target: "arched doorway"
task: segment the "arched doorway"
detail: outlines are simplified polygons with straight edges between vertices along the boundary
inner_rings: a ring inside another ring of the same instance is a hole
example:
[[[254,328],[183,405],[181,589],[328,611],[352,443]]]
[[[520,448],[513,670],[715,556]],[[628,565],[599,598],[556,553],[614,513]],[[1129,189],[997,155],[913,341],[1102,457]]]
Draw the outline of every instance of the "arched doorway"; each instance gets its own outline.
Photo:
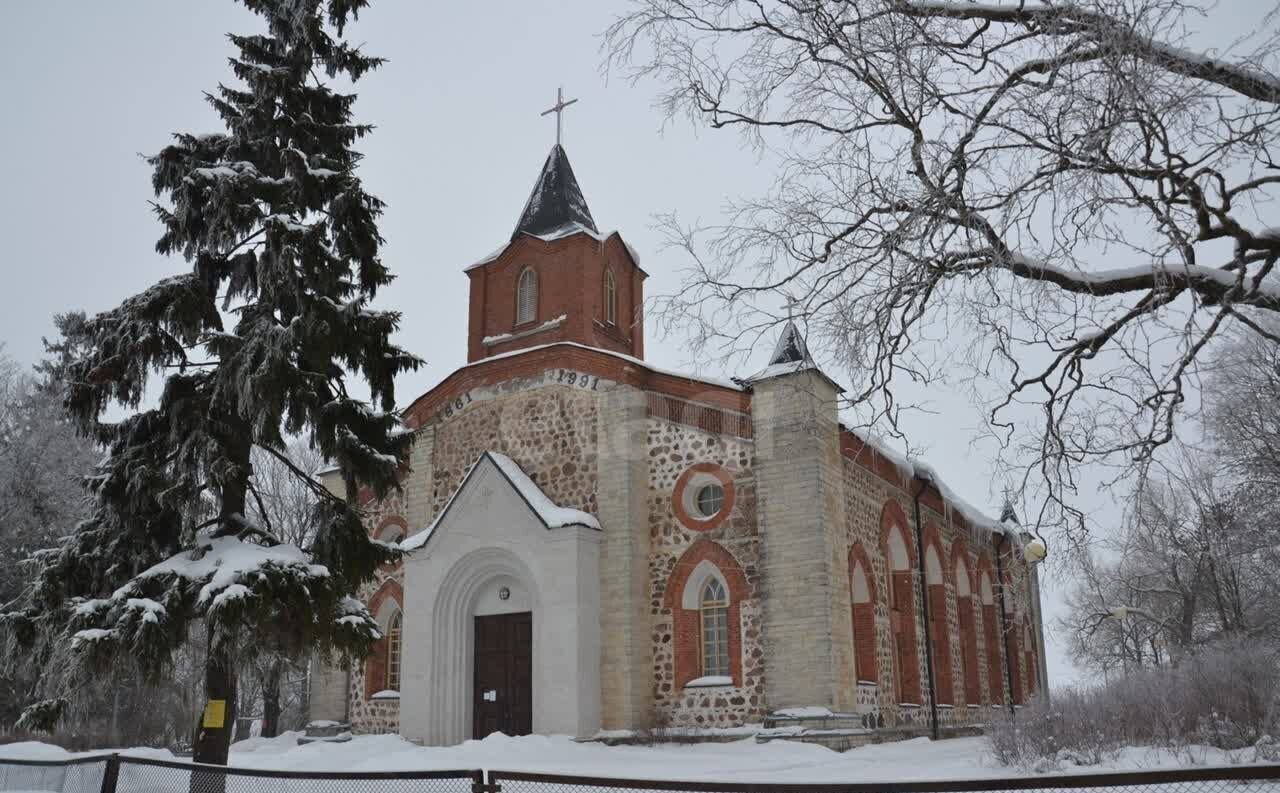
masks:
[[[512,736],[532,733],[533,698],[533,602],[524,585],[514,577],[500,574],[481,589],[472,608],[473,632],[473,678],[472,737],[479,739],[497,731]]]

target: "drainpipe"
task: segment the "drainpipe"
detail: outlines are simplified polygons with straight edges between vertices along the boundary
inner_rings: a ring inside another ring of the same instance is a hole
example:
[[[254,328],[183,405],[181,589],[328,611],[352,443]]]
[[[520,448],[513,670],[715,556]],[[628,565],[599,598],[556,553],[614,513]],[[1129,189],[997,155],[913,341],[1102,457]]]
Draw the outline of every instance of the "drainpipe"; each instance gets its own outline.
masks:
[[[929,690],[931,739],[937,741],[940,736],[931,632],[929,618],[929,595],[927,582],[922,527],[920,515],[920,498],[928,484],[927,480],[917,475],[916,480],[920,486],[913,496],[914,519],[917,548],[918,569],[921,585],[920,611],[922,615],[925,644],[926,667]]]
[[[998,650],[1004,659],[1006,682],[1009,694],[1007,701],[1011,718],[1016,718],[1016,710],[1014,700],[1014,688],[1011,662],[1008,651],[1007,631],[1008,619],[1005,608],[1006,601],[1005,590],[1005,580],[1002,569],[1000,540],[997,538],[995,545],[996,552],[995,557],[997,577],[997,592],[999,603],[1000,640]],[[1004,539],[1008,542],[1008,537],[1004,534]]]

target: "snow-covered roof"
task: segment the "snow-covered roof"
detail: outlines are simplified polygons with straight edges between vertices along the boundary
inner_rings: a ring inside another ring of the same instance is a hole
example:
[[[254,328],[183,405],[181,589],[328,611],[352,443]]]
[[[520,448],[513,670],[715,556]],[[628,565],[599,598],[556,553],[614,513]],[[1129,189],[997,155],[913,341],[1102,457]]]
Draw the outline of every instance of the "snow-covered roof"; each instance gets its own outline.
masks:
[[[666,375],[696,382],[700,382],[735,391],[746,391],[743,385],[735,381],[685,373],[656,366],[648,362],[630,355],[571,341],[557,341],[545,344],[532,346],[493,355],[466,364],[455,371],[462,371],[468,368],[484,365],[496,361],[558,346],[567,346],[590,351],[616,358],[654,373]]]
[[[537,233],[523,232],[516,235],[510,240],[480,259],[467,266],[463,272],[467,272],[479,268],[496,260],[521,236],[529,236],[546,242],[550,242],[577,234],[583,234],[590,237],[596,241],[602,243],[615,236],[621,241],[635,265],[640,267],[640,257],[633,247],[622,238],[620,232],[615,229],[604,233],[577,223],[570,223],[543,233]]]
[[[470,467],[444,507],[427,528],[401,541],[399,547],[405,551],[417,550],[425,545],[437,527],[449,513],[458,495],[483,462],[488,459],[512,486],[546,528],[551,529],[578,526],[598,530],[602,528],[596,517],[584,511],[555,504],[509,456],[493,451],[486,451]]]
[[[511,458],[500,453],[490,451],[486,453],[493,461],[548,528],[558,528],[574,525],[578,525],[599,530],[601,527],[597,519],[591,514],[581,510],[556,505]]]
[[[839,391],[843,392],[843,388],[819,368],[810,355],[800,330],[792,320],[788,320],[776,344],[767,366],[763,369],[745,378],[744,382],[752,383],[779,376],[812,370],[825,379]]]
[[[563,147],[557,142],[546,159],[509,241],[465,269],[470,271],[494,261],[502,255],[512,243],[524,235],[548,242],[583,233],[602,243],[615,236],[622,242],[636,267],[640,267],[640,259],[636,251],[622,239],[617,230],[600,233],[591,214]]]
[[[953,510],[972,526],[992,532],[1012,535],[1010,528],[1003,520],[995,520],[954,493],[929,464],[921,460],[905,456],[876,440],[855,432],[856,437],[896,467],[901,475],[908,479],[918,479],[929,482],[938,490],[947,508]]]
[[[596,226],[563,147],[556,142],[545,161],[512,235],[512,241],[522,234],[540,235],[574,225],[595,232]]]
[[[812,361],[801,333],[793,321],[789,320],[779,337],[769,361],[770,366],[789,363],[803,363]]]

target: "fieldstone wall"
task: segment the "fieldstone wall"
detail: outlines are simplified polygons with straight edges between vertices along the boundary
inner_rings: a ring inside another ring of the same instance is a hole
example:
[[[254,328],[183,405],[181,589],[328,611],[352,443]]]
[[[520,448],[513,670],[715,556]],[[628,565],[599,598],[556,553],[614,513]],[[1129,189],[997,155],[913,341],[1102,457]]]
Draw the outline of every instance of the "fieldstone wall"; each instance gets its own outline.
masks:
[[[764,642],[759,594],[759,539],[756,524],[755,484],[753,473],[753,445],[750,440],[704,432],[693,427],[650,418],[647,424],[650,606],[653,647],[653,717],[662,725],[703,728],[736,726],[762,720],[767,708],[764,697]],[[747,595],[740,604],[742,686],[677,688],[675,676],[675,630],[673,610],[665,604],[667,585],[678,561],[698,540],[709,539],[731,554],[746,578]],[[734,502],[731,513],[720,525],[705,531],[690,530],[678,518],[672,500],[677,481],[690,467],[705,462],[720,466],[732,475]]]
[[[352,732],[357,734],[396,733],[399,727],[399,699],[366,699],[364,663],[354,664],[348,679],[350,701],[349,714]],[[403,517],[405,506],[405,492],[389,494],[387,498],[380,501],[370,501],[364,505],[364,525],[372,536],[387,517]],[[375,578],[361,589],[359,596],[366,604],[388,581],[403,586],[403,564],[384,567],[375,573]],[[405,624],[407,628],[410,615],[405,614]]]
[[[937,511],[922,503],[921,521],[938,532],[946,592],[947,624],[950,637],[950,659],[954,694],[952,703],[939,703],[939,721],[943,726],[960,726],[985,723],[1001,705],[994,704],[987,667],[989,652],[1003,653],[1000,647],[990,648],[985,640],[984,612],[977,583],[980,553],[994,561],[990,535],[986,531],[961,529],[948,513]],[[895,500],[909,518],[914,521],[912,496],[865,466],[847,458],[844,467],[848,545],[860,542],[871,560],[875,579],[876,654],[878,683],[874,696],[885,727],[928,727],[930,715],[929,690],[925,656],[925,626],[918,609],[923,590],[918,574],[915,578],[916,635],[923,697],[916,708],[897,703],[888,601],[888,573],[881,540],[880,515],[886,501]],[[978,702],[966,701],[962,656],[964,643],[959,624],[952,547],[957,540],[962,540],[967,550],[966,564],[975,583],[973,587],[979,692]],[[1028,612],[1034,600],[1030,574],[1025,563],[1016,559],[1011,563],[1013,583],[1010,604],[1021,603]],[[906,526],[908,544],[915,545],[915,526]],[[1016,661],[1020,674],[1025,675],[1025,650]],[[1002,673],[1003,701],[1008,702],[1011,695]],[[864,698],[870,693],[859,689],[859,708],[867,708]],[[1014,622],[1015,608],[1010,607],[1010,623]]]
[[[393,734],[399,732],[400,698],[383,697],[367,700],[363,696],[364,692],[362,680],[357,686],[354,675],[351,691],[353,702],[351,725],[352,733],[357,735],[370,734]]]
[[[474,401],[435,426],[432,451],[431,514],[438,515],[471,467],[485,450],[509,455],[555,504],[597,514],[596,481],[596,420],[598,391],[591,389],[589,378],[587,387],[556,384],[554,377],[531,378],[505,384],[503,398]]]
[[[618,538],[602,555],[602,702],[609,727],[642,727],[656,723],[680,727],[728,727],[761,721],[774,703],[767,702],[765,657],[787,638],[768,635],[765,585],[756,440],[717,433],[643,414],[643,393],[567,370],[553,370],[472,390],[418,428],[406,492],[366,506],[366,527],[372,532],[390,516],[404,518],[411,533],[421,529],[443,508],[471,465],[488,449],[510,455],[555,503],[596,514]],[[924,654],[926,625],[918,610],[923,587],[915,575],[916,633],[923,702],[907,705],[897,702],[888,605],[888,577],[879,521],[886,502],[893,501],[913,520],[911,495],[882,472],[840,455],[835,487],[825,480],[814,490],[794,466],[774,472],[785,479],[778,508],[795,517],[795,492],[813,492],[822,502],[814,513],[839,519],[810,539],[817,555],[811,565],[827,577],[815,608],[828,613],[826,643],[833,702],[789,702],[784,705],[827,704],[869,715],[878,726],[927,729],[930,711]],[[666,591],[677,563],[699,540],[711,540],[731,555],[745,577],[745,596],[737,600],[740,637],[741,685],[679,688],[676,678],[677,621]],[[923,506],[922,522],[937,529],[942,549],[954,701],[938,710],[943,725],[984,723],[993,713],[987,656],[1004,648],[988,646],[977,578],[983,551],[992,560],[989,535],[961,530],[950,514]],[[847,553],[858,542],[868,555],[875,591],[876,684],[857,684],[851,630]],[[689,526],[672,503],[678,478],[700,463],[721,467],[731,476],[735,500],[727,519],[711,528]],[[952,550],[958,537],[965,541],[973,585],[980,701],[966,701]],[[366,702],[363,666],[358,663],[349,676],[350,716],[354,732],[394,732],[399,728],[399,701],[389,697]],[[1004,562],[1012,570],[1013,588],[1008,604],[1011,629],[1034,617],[1034,580],[1016,553]],[[830,468],[826,455],[841,446],[817,438],[811,443],[818,473]],[[402,569],[386,569],[361,593],[367,600],[387,580],[403,583]],[[1027,654],[1032,635],[1015,660],[1024,689],[1028,679]],[[820,421],[808,431],[839,430]],[[915,546],[915,526],[908,525],[906,540]],[[406,631],[414,630],[413,614],[405,614]],[[622,617],[634,611],[634,630]],[[771,527],[785,540],[785,525]]]
[[[872,471],[846,458],[844,463],[845,511],[848,547],[860,542],[871,562],[875,585],[876,695],[876,709],[885,726],[894,727],[918,723],[920,707],[904,708],[897,698],[889,604],[889,573],[881,539],[881,514],[887,501],[894,500],[909,516],[911,504],[898,489],[893,487]],[[923,625],[917,615],[915,622],[918,648],[924,647]],[[922,649],[918,658],[920,680],[927,681]],[[918,576],[914,576],[914,595],[916,604],[921,594]],[[914,527],[907,525],[907,543],[914,545]],[[835,575],[848,579],[847,566]],[[922,685],[922,692],[927,697],[927,685]],[[848,588],[848,581],[838,583]],[[928,702],[916,703],[925,707]]]

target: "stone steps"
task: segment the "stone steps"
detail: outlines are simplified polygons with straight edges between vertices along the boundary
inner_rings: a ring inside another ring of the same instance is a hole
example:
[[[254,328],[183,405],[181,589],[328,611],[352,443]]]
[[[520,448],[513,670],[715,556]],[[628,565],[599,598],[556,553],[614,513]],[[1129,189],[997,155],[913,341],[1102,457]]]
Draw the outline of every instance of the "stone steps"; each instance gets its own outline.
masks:
[[[876,726],[874,714],[865,714],[846,712],[808,712],[788,713],[784,711],[769,714],[764,720],[764,730],[774,730],[789,729],[827,731],[835,730],[846,731],[865,731],[874,730]]]
[[[350,723],[331,721],[313,721],[306,726],[304,735],[298,738],[298,744],[305,744],[323,742],[346,742],[352,739]]]

